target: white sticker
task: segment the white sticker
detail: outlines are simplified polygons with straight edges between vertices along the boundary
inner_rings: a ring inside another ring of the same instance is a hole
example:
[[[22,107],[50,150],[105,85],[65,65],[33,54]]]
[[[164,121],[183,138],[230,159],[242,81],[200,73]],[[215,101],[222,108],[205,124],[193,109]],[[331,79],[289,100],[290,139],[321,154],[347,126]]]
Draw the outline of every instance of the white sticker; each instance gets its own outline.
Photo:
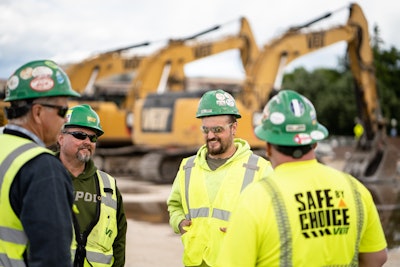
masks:
[[[324,133],[318,130],[314,130],[316,131],[313,131],[310,133],[311,137],[315,140],[321,140],[325,138],[325,137]]]
[[[32,76],[34,77],[43,76],[51,76],[53,73],[52,69],[48,68],[50,67],[43,66],[39,66],[39,67],[34,68],[32,72]]]
[[[278,112],[274,112],[270,115],[269,119],[271,122],[272,123],[277,125],[282,124],[285,120],[285,115],[282,113]]]
[[[15,75],[12,76],[12,78],[11,76],[7,82],[7,86],[10,90],[14,90],[16,87],[17,89],[17,87],[19,83],[19,78]]]
[[[215,95],[217,100],[224,100],[225,98],[223,94],[221,93],[216,93],[216,95]]]

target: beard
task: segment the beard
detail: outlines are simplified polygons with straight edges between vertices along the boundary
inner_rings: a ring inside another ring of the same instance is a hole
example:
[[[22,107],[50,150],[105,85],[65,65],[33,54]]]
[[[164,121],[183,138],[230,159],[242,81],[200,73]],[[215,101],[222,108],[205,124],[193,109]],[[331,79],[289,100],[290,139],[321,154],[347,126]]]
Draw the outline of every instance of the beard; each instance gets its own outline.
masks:
[[[80,147],[77,152],[76,155],[77,159],[82,162],[87,162],[91,159],[92,155],[92,151],[91,148],[87,147]]]
[[[213,137],[215,138],[209,139],[207,141],[207,146],[208,154],[212,156],[217,156],[222,154],[226,152],[229,147],[229,143],[230,144],[228,140],[225,140],[225,142],[219,138],[217,137]]]

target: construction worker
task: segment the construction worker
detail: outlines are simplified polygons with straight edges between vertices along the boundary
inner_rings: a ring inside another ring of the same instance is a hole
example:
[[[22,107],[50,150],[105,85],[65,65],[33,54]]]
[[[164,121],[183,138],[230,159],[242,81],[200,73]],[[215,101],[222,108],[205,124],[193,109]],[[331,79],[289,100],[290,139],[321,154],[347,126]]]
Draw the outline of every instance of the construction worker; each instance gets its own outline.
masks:
[[[316,112],[311,102],[303,96],[291,90],[282,90],[269,101],[264,109],[262,124],[256,127],[255,133],[258,138],[266,141],[266,151],[274,170],[269,176],[257,183],[250,185],[242,194],[236,209],[233,213],[217,265],[221,267],[240,266],[254,266],[382,266],[387,258],[386,247],[387,245],[379,217],[370,192],[358,180],[347,174],[320,163],[316,159],[314,151],[317,142],[329,136],[327,129],[317,121]]]
[[[70,248],[72,236],[71,222],[72,218],[73,191],[71,181],[67,172],[61,163],[47,147],[55,143],[59,132],[65,121],[65,115],[68,109],[68,97],[75,97],[80,95],[71,88],[69,79],[62,69],[54,62],[49,60],[39,60],[26,63],[15,71],[6,82],[4,102],[10,102],[9,106],[4,109],[8,122],[0,136],[0,266],[71,266],[71,260]]]
[[[196,155],[183,159],[173,184],[171,192],[167,202],[171,225],[175,233],[180,233],[184,247],[183,262],[185,266],[214,266],[216,260],[219,253],[220,245],[224,237],[230,214],[235,206],[241,192],[247,185],[260,179],[272,171],[271,164],[263,158],[254,154],[246,140],[235,137],[238,126],[237,119],[241,117],[236,106],[234,98],[228,93],[222,90],[213,90],[205,93],[200,100],[196,116],[202,120],[201,129],[204,137],[205,143],[198,151]]]
[[[116,180],[108,174],[97,169],[92,158],[95,151],[97,139],[104,133],[100,124],[99,115],[88,105],[84,104],[75,106],[69,109],[66,116],[67,120],[58,138],[59,153],[57,154],[69,173],[74,187],[74,216],[73,220],[74,230],[74,237],[72,248],[74,267],[87,266],[104,266],[123,267],[125,263],[125,254],[127,223],[121,194],[116,184]]]

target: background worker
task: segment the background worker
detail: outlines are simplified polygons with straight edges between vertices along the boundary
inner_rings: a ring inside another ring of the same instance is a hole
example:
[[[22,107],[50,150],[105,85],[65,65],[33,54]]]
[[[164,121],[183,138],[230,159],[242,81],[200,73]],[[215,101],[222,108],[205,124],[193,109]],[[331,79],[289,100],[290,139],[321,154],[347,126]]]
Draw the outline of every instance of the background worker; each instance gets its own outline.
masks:
[[[74,259],[74,266],[106,266],[123,267],[125,263],[125,254],[127,223],[123,205],[123,201],[115,179],[108,174],[97,169],[92,159],[95,152],[97,138],[103,134],[98,114],[87,104],[72,107],[67,114],[67,121],[58,137],[59,157],[71,176],[74,189],[74,223],[75,239],[72,246]]]
[[[237,118],[241,117],[236,106],[234,98],[228,93],[222,90],[213,90],[205,93],[200,100],[196,117],[202,120],[201,130],[204,136],[205,144],[198,150],[197,154],[182,161],[172,187],[167,203],[170,216],[170,224],[176,233],[181,233],[184,249],[183,262],[185,266],[214,266],[220,247],[221,242],[224,236],[230,213],[235,206],[241,191],[249,184],[260,179],[272,171],[271,164],[263,158],[253,154],[248,143],[244,139],[235,138],[238,125]]]
[[[328,133],[325,127],[318,123],[315,109],[308,99],[291,90],[282,90],[266,104],[262,124],[255,129],[257,137],[267,142],[266,147],[267,154],[275,170],[267,178],[246,188],[232,216],[217,266],[226,267],[235,266],[266,266],[382,266],[386,260],[386,242],[378,213],[370,193],[358,180],[347,174],[317,162],[314,151],[317,142],[327,137]]]
[[[73,201],[72,184],[68,174],[62,164],[46,146],[54,144],[62,126],[65,122],[65,115],[68,109],[68,97],[80,96],[71,88],[69,79],[62,69],[54,62],[49,60],[40,60],[26,63],[15,71],[7,81],[4,101],[10,102],[10,106],[4,109],[8,122],[0,136],[0,266],[71,266],[70,248],[72,236],[71,219],[71,210]]]

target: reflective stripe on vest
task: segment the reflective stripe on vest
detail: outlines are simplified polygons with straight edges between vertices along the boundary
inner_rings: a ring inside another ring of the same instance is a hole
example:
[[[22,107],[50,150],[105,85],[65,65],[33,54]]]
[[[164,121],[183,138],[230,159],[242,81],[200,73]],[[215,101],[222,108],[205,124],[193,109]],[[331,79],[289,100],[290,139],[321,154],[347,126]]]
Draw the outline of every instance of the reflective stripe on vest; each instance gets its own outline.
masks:
[[[286,210],[283,198],[279,189],[273,181],[269,179],[263,179],[263,184],[268,192],[271,198],[273,207],[276,217],[278,227],[280,242],[281,244],[285,244],[280,246],[281,251],[280,256],[280,266],[285,266],[289,267],[293,266],[292,259],[293,246],[292,241],[292,237],[289,219]],[[364,219],[364,209],[363,211],[361,196],[354,181],[350,177],[346,175],[348,181],[352,190],[357,212],[357,235],[355,247],[355,252],[352,259],[351,263],[344,265],[339,265],[342,267],[347,267],[358,266],[358,254],[361,236],[361,232]]]
[[[6,254],[0,253],[0,266],[3,267],[26,267],[24,261],[12,259],[8,258]]]
[[[292,235],[288,215],[285,208],[284,201],[280,192],[275,183],[268,179],[263,179],[264,183],[262,183],[265,187],[271,197],[273,208],[276,215],[276,219],[278,227],[279,233],[280,243],[285,245],[280,246],[281,251],[280,256],[280,266],[284,266],[291,267],[292,265],[292,250],[293,252]]]
[[[90,251],[86,251],[86,258],[90,263],[91,261],[91,266],[96,266],[96,263],[107,265],[110,265],[112,261],[113,255],[103,255],[105,254]],[[74,249],[71,250],[72,255],[75,255],[76,250]],[[84,266],[86,266],[86,263],[84,263]],[[90,266],[89,264],[88,266]]]
[[[117,208],[117,201],[113,199],[112,198],[114,192],[106,192],[105,191],[106,195],[105,197],[102,197],[102,203],[103,203],[107,206],[112,208],[116,210]],[[103,182],[104,188],[108,188],[110,189],[112,188],[108,176],[105,172],[99,171],[98,172]]]
[[[348,265],[351,266],[357,266],[358,264],[358,255],[361,237],[362,226],[363,226],[365,217],[364,210],[362,204],[361,194],[360,193],[357,189],[357,187],[353,179],[350,178],[350,176],[346,175],[348,181],[353,191],[353,194],[356,207],[357,215],[357,237],[355,247],[355,252],[353,256],[352,263]]]
[[[9,267],[24,267],[26,266],[23,259],[23,254],[26,249],[26,244],[29,242],[20,222],[16,223],[18,224],[13,223],[14,227],[9,227],[6,222],[5,225],[3,221],[3,225],[0,225],[0,266]],[[0,165],[0,189],[5,190],[9,192],[12,180],[7,182],[7,189],[3,189],[5,178],[13,163],[17,163],[14,172],[8,175],[14,176],[19,170],[21,166],[30,159],[42,153],[47,152],[47,149],[43,148],[32,142],[18,137],[11,137],[13,138],[23,140],[24,143],[11,151],[2,161]],[[9,201],[7,192],[4,192],[7,197],[3,204],[3,208],[9,209],[11,211],[12,209]],[[16,159],[33,148],[38,150],[25,155],[23,159]],[[7,250],[11,250],[13,255],[7,255]],[[12,216],[17,220],[19,220],[14,213]],[[21,229],[16,229],[16,227],[21,227]],[[4,134],[2,138],[6,136]]]
[[[186,163],[183,168],[185,171],[185,197],[189,214],[184,215],[188,221],[189,220],[200,217],[209,217],[209,208],[205,207],[194,209],[190,209],[189,196],[189,187],[191,172],[192,169],[195,165],[194,161],[196,156],[194,155],[188,159]],[[259,170],[257,163],[259,158],[260,157],[252,153],[249,157],[248,162],[243,164],[243,167],[246,168],[243,181],[241,188],[241,191],[249,184],[254,180],[255,173]],[[228,221],[230,215],[230,211],[215,208],[213,211],[212,217],[226,221]]]

